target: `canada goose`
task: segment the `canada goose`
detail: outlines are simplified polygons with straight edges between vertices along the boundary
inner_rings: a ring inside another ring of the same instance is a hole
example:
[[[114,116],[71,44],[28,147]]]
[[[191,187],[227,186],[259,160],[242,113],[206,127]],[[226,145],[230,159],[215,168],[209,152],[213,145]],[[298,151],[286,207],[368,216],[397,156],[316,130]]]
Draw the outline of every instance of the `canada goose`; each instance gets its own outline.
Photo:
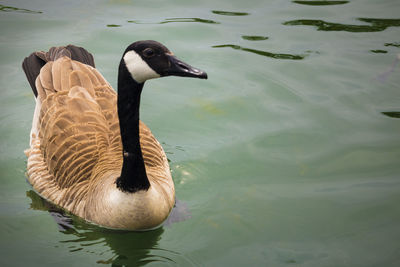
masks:
[[[140,97],[144,83],[148,79],[166,76],[180,76],[206,79],[208,74],[179,60],[163,45],[155,41],[138,41],[128,46],[123,55],[119,65],[118,80],[118,96],[104,77],[95,68],[93,56],[83,48],[70,45],[63,47],[53,47],[47,52],[35,52],[23,60],[22,66],[36,98],[36,104],[30,136],[30,148],[26,150],[28,180],[40,195],[51,202],[88,221],[108,228],[136,230],[152,229],[160,225],[168,216],[175,203],[175,190],[167,159],[162,147],[145,124],[139,120]]]

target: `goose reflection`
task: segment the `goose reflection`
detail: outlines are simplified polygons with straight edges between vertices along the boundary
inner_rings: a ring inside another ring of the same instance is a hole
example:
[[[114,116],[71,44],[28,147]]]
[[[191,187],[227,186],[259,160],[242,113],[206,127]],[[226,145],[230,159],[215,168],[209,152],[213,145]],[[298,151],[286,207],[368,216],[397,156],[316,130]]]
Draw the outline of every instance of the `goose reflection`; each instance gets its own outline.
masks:
[[[179,253],[159,248],[158,243],[164,231],[163,227],[152,231],[140,232],[132,232],[117,230],[111,230],[99,227],[88,223],[77,217],[65,214],[65,212],[43,199],[35,191],[31,190],[26,193],[32,201],[30,206],[32,209],[48,211],[56,221],[59,227],[60,232],[66,235],[68,239],[59,242],[69,247],[71,253],[82,251],[93,254],[98,254],[99,258],[96,263],[101,264],[110,264],[113,266],[141,266],[153,262],[157,262],[163,264],[174,264],[175,262],[171,257],[179,256]]]

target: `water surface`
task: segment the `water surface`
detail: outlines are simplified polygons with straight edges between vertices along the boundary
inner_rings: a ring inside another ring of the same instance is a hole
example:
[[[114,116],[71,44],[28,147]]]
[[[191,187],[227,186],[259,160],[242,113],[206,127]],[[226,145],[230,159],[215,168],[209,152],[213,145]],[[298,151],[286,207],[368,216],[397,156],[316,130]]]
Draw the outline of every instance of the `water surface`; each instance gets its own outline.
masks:
[[[396,0],[374,1],[258,1],[169,1],[161,5],[159,1],[112,0],[108,1],[77,1],[16,0],[0,2],[0,178],[0,265],[5,266],[167,266],[400,266],[400,161],[400,56],[400,3]],[[25,177],[26,159],[23,152],[28,146],[34,103],[33,96],[21,68],[22,59],[33,51],[70,43],[83,46],[94,54],[97,67],[115,88],[118,62],[125,47],[132,41],[152,39],[162,42],[184,61],[208,72],[209,79],[205,81],[172,77],[148,81],[142,95],[141,116],[166,150],[176,187],[177,196],[183,205],[181,219],[155,231],[143,232],[110,231],[88,224],[78,218],[64,214],[33,192]]]

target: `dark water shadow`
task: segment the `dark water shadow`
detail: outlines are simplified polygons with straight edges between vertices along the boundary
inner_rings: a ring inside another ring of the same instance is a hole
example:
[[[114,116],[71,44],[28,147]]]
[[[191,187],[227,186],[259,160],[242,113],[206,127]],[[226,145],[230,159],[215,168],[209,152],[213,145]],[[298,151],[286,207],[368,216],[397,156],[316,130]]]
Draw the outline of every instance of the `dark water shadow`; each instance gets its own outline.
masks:
[[[230,44],[226,44],[224,45],[216,45],[211,47],[214,48],[222,48],[229,47],[234,49],[252,53],[259,55],[276,59],[282,59],[297,60],[301,60],[305,58],[307,56],[303,55],[294,55],[290,54],[274,53],[268,52],[266,51],[253,49],[241,47],[241,46]]]
[[[291,1],[294,3],[304,5],[318,6],[335,5],[340,5],[349,3],[349,1]]]
[[[223,16],[246,16],[250,15],[250,13],[244,12],[235,12],[219,10],[211,10],[212,13]]]
[[[396,118],[400,119],[400,112],[398,111],[390,111],[386,112],[380,112],[384,115],[392,118]]]
[[[110,264],[113,266],[141,266],[153,262],[172,265],[176,263],[175,258],[184,258],[178,253],[173,251],[160,248],[158,244],[164,231],[163,226],[154,230],[139,232],[106,229],[86,222],[82,219],[68,213],[39,196],[35,191],[31,190],[26,193],[32,201],[30,205],[31,209],[38,210],[48,211],[52,216],[58,225],[60,232],[66,235],[66,239],[59,242],[68,247],[70,253],[79,252],[77,251],[98,255],[97,264]],[[108,257],[102,256],[106,254]],[[111,258],[108,254],[112,254]]]
[[[176,23],[180,23],[185,22],[194,23],[192,22],[198,23],[215,24],[219,24],[221,23],[213,20],[212,20],[197,18],[168,18],[160,22],[153,23],[137,21],[138,20],[131,20],[127,21],[128,23],[143,24],[157,24]]]
[[[39,11],[35,11],[27,9],[22,8],[18,8],[10,6],[7,6],[0,4],[0,11],[3,12],[13,12],[24,13],[28,13],[39,14],[44,12]]]
[[[242,39],[252,41],[260,41],[269,39],[269,37],[263,36],[258,36],[248,35],[244,35],[243,34]]]
[[[344,24],[328,22],[321,20],[310,20],[306,19],[298,20],[287,21],[283,23],[283,25],[296,26],[300,25],[307,26],[315,26],[318,31],[335,31],[358,32],[376,32],[383,31],[389,27],[400,27],[400,19],[385,19],[363,18],[359,18],[356,20],[363,22],[371,24],[369,25],[360,25]]]

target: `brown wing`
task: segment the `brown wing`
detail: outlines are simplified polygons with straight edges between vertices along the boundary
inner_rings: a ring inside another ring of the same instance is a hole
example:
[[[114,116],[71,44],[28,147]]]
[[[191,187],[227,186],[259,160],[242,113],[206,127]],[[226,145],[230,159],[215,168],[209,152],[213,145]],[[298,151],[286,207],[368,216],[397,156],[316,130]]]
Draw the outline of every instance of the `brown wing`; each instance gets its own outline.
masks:
[[[94,170],[100,171],[95,167],[99,162],[104,161],[104,157],[114,155],[120,162],[121,148],[116,107],[116,94],[96,69],[65,57],[53,62],[47,63],[42,69],[36,81],[36,86],[42,103],[38,125],[38,129],[40,144],[40,150],[47,165],[49,174],[53,176],[56,183],[61,189],[73,186],[91,178]],[[119,166],[114,164],[114,169]]]

